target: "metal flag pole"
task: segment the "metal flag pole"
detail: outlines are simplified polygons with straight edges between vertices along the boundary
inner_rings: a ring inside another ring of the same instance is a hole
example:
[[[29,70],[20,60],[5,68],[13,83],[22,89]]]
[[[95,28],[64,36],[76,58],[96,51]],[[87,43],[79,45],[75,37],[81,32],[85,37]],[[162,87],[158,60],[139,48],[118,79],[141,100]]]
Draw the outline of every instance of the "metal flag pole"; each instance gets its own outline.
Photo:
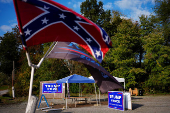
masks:
[[[34,111],[32,108],[32,111],[30,106],[31,104],[29,103],[33,102],[32,103],[34,102],[32,101],[31,100],[32,92],[33,80],[34,72],[35,68],[39,68],[44,59],[47,55],[50,50],[55,43],[54,41],[53,43],[50,47],[49,49],[44,56],[40,61],[38,64],[39,65],[36,65],[32,64],[30,58],[29,53],[26,48],[26,54],[28,62],[28,64],[31,68],[31,75],[30,82],[29,95],[28,102],[26,110],[26,113],[34,113],[35,112],[35,108]],[[20,27],[20,32],[21,38],[23,35],[23,40],[25,38],[23,34],[24,34],[22,26],[23,26],[21,21],[19,12],[18,7],[17,1],[15,0],[13,0],[14,5],[16,13],[17,13],[18,19],[18,23]],[[25,48],[25,44],[26,44],[24,40],[23,43],[23,44]],[[36,104],[35,106],[32,107],[36,108]]]
[[[48,54],[49,52],[56,42],[53,42],[53,43],[50,47],[46,53],[41,59],[38,64],[39,65],[36,65],[32,64],[30,58],[29,53],[30,52],[26,51],[27,61],[28,59],[28,64],[31,68],[31,73],[30,82],[29,93],[28,102],[26,110],[26,113],[35,113],[35,111],[38,99],[37,97],[32,96],[32,92],[33,82],[34,72],[35,68],[39,68],[45,58]]]
[[[30,83],[29,92],[28,103],[26,108],[26,112],[24,113],[35,113],[36,106],[38,101],[38,98],[34,96],[32,96],[32,93],[33,79],[35,67],[36,66],[32,64],[30,58],[28,51],[26,51],[27,61],[28,59],[28,64],[31,68],[31,72]]]
[[[28,64],[31,68],[31,74],[30,83],[29,96],[29,100],[32,94],[33,78],[34,74],[34,72],[35,68],[39,68],[45,58],[48,54],[51,49],[56,42],[53,42],[53,43],[50,47],[46,53],[41,59],[38,64],[39,65],[35,65],[31,63],[30,57],[28,51],[26,51],[27,61],[28,59]]]
[[[31,74],[30,83],[29,94],[29,98],[28,98],[30,101],[32,93],[33,80],[35,67],[33,66],[31,66]]]

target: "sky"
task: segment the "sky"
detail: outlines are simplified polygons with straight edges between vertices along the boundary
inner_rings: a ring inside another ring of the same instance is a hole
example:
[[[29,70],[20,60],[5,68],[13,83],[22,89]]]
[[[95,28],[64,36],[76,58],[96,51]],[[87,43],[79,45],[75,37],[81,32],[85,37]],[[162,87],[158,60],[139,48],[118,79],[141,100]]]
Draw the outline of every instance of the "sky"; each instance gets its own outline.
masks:
[[[143,14],[146,15],[154,14],[153,13],[153,8],[155,4],[154,0],[99,0],[97,1],[102,1],[104,5],[103,6],[104,10],[108,10],[107,9],[120,11],[122,14],[126,15],[125,18],[130,18],[134,20],[135,21],[139,21],[139,19],[138,17]],[[0,0],[0,36],[4,36],[2,35],[4,34],[9,31],[9,32],[12,31],[12,27],[13,28],[18,24],[17,22],[17,18],[15,12],[14,6],[13,4],[13,0]],[[78,13],[81,14],[80,11],[80,6],[83,1],[86,1],[84,0],[53,0],[67,7],[72,9]]]

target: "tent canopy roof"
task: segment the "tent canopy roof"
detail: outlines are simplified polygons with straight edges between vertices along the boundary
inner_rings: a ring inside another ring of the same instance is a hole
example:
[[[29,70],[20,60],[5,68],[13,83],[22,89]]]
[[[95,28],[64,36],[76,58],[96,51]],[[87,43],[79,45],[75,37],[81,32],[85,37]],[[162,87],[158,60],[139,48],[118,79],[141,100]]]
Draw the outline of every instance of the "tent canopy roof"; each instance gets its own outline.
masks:
[[[80,75],[74,74],[72,75],[71,75],[67,77],[57,80],[56,83],[95,83],[95,80],[91,79],[88,78]]]
[[[123,78],[121,78],[113,76],[118,82],[125,82],[125,79]],[[88,77],[89,79],[93,79],[94,80],[93,76]]]
[[[123,78],[115,77],[115,79],[119,82],[125,82],[125,79]]]

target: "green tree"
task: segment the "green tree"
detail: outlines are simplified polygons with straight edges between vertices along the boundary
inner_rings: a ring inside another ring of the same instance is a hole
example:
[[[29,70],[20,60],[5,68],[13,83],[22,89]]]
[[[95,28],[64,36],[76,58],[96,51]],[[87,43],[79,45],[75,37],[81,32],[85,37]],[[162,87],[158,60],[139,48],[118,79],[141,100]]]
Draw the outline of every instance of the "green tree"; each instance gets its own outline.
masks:
[[[95,23],[99,25],[103,25],[106,21],[110,21],[110,16],[111,16],[109,12],[110,11],[104,11],[103,6],[103,4],[100,0],[97,4],[97,0],[87,0],[83,2],[82,3],[80,7],[81,9],[81,14],[89,19]]]
[[[97,0],[87,0],[83,2],[82,3],[80,7],[81,9],[81,14],[87,18],[92,21],[106,30],[109,36],[111,36],[111,32],[109,31],[111,27],[110,18],[111,20],[111,14],[110,10],[106,10],[106,12],[103,8],[103,2],[99,1],[98,3]]]
[[[166,45],[168,45],[170,41],[170,18],[169,20],[170,16],[170,0],[156,0],[155,3],[154,11],[155,11],[157,18],[158,18],[162,28],[163,28],[163,31],[164,37],[166,41],[165,40]]]
[[[12,29],[12,32],[8,32],[3,35],[5,36],[0,37],[1,42],[0,43],[0,72],[1,72],[9,76],[11,76],[11,75],[13,68],[13,61],[15,61],[15,67],[17,68],[19,66],[18,61],[20,57],[21,44],[19,38],[18,32],[19,34],[19,32],[17,27],[16,27]]]
[[[120,24],[122,21],[121,15],[122,16],[124,16],[121,12],[112,10],[111,17],[111,22],[110,20],[111,25],[109,26],[111,26],[109,30],[110,30],[111,34],[111,36],[114,36],[115,33],[117,33],[117,28]]]
[[[147,81],[145,81],[145,90],[149,92],[151,91],[162,92],[169,92],[170,90],[169,86],[170,84],[170,71],[169,73],[170,65],[170,56],[169,58],[170,47],[164,45],[165,43],[164,36],[163,38],[162,32],[157,32],[155,29],[154,33],[149,34],[149,35],[144,37],[144,49],[146,52],[144,62],[145,68],[147,71],[149,75],[149,77]]]
[[[110,25],[109,28],[110,26],[109,30],[111,35],[110,36],[112,37],[116,35],[114,34],[116,34],[118,30],[117,29],[120,24],[121,24],[123,19],[120,17],[124,15],[120,13],[122,12],[112,10]],[[115,69],[115,66],[113,62],[111,61],[113,61],[113,57],[111,55],[113,51],[111,50],[113,50],[111,47],[110,49],[107,53],[103,61],[102,62],[102,66],[110,72]]]
[[[149,92],[151,91],[161,92],[166,92],[170,89],[168,88],[169,82],[169,72],[167,71],[169,68],[169,60],[168,56],[169,52],[169,47],[165,45],[167,41],[165,36],[164,33],[165,32],[161,23],[159,18],[157,18],[157,16],[150,15],[149,17],[142,15],[140,18],[140,23],[141,21],[140,28],[140,32],[142,40],[143,54],[144,58],[143,63],[145,65],[143,65],[147,73],[145,77],[146,78],[144,84],[145,82],[145,88],[144,86],[145,91]]]
[[[139,31],[139,27],[138,23],[134,23],[129,19],[130,20],[123,19],[119,26],[118,24],[117,30],[117,34],[116,32],[115,35],[111,37],[111,39],[113,43],[113,49],[110,49],[105,59],[105,62],[110,63],[112,66],[113,67],[109,69],[112,75],[118,77],[124,77],[126,80],[126,88],[130,88],[129,87],[133,88],[139,85],[137,84],[143,81],[139,78],[142,78],[143,75],[145,75],[145,71],[142,69],[137,67],[139,66],[137,64],[138,62],[139,48],[141,48],[141,40]]]
[[[160,28],[160,26],[159,26],[157,18],[153,15],[148,16],[142,15],[139,17],[140,21],[140,36],[141,40],[145,39],[144,38],[144,37],[149,35],[149,34],[153,33],[156,28],[159,32]],[[144,56],[145,52],[143,46],[144,45],[143,41],[141,42],[140,51],[139,54],[140,52],[139,56],[139,64],[141,68],[142,66],[142,61],[144,60]]]
[[[10,77],[9,77],[5,74],[1,72],[0,73],[0,86],[7,85],[9,85]]]

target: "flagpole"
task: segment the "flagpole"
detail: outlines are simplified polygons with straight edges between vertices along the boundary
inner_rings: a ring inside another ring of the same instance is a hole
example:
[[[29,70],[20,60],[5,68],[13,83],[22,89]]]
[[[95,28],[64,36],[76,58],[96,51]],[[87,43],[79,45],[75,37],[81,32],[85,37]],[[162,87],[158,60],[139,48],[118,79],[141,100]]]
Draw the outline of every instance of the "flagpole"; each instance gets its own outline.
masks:
[[[37,68],[39,68],[43,61],[46,57],[50,51],[53,46],[57,44],[57,42],[53,42],[52,44],[44,56],[40,61],[37,66]]]
[[[35,65],[31,63],[31,61],[30,56],[28,51],[26,49],[26,54],[28,62],[28,64],[31,68],[31,73],[30,82],[29,93],[28,102],[26,110],[26,113],[30,113],[31,110],[31,113],[35,113],[35,111],[36,105],[38,100],[37,97],[32,96],[33,81],[35,68],[39,68],[42,63],[50,51],[52,47],[53,47],[56,42],[53,42],[52,45],[51,45],[46,53],[41,59],[38,64],[39,65]]]
[[[48,55],[49,52],[56,42],[53,42],[52,44],[46,53],[41,59],[38,64],[39,65],[35,65],[31,63],[30,57],[28,51],[26,51],[27,61],[28,59],[28,64],[31,68],[31,74],[30,83],[29,96],[29,100],[31,98],[32,92],[33,80],[34,72],[35,68],[39,68],[42,63],[47,55]]]
[[[33,80],[35,67],[33,66],[31,66],[31,72],[30,85],[29,92],[29,96],[28,100],[32,99],[31,98],[32,92]]]
[[[13,0],[15,10],[18,17],[17,20],[19,25],[19,29],[21,33],[23,33],[22,24],[20,19],[20,15],[18,9],[18,5],[16,0]]]
[[[26,55],[29,67],[30,66],[31,68],[32,64],[30,58],[29,52],[26,50]]]

